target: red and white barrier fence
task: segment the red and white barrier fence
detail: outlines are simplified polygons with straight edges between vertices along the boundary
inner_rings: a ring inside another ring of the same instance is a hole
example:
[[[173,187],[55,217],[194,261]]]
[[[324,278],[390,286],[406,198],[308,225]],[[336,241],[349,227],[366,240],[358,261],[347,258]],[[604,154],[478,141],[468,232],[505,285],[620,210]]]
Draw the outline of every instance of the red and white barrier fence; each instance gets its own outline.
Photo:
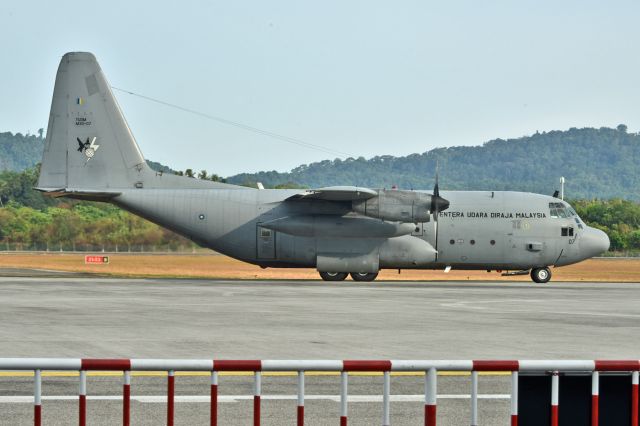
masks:
[[[79,425],[86,425],[86,371],[120,371],[124,372],[123,395],[123,425],[128,426],[130,421],[131,371],[167,371],[167,425],[174,425],[175,371],[205,371],[211,374],[210,424],[216,426],[218,419],[218,372],[254,372],[254,392],[253,417],[255,426],[260,426],[262,372],[297,372],[297,426],[304,426],[305,371],[325,371],[340,372],[340,425],[346,426],[348,421],[348,375],[353,372],[375,372],[383,374],[383,426],[390,425],[391,372],[425,372],[424,426],[437,426],[437,371],[471,372],[471,425],[478,425],[478,372],[511,372],[511,426],[518,426],[518,373],[541,373],[552,374],[550,418],[552,426],[558,425],[560,374],[577,372],[592,373],[592,426],[598,426],[599,377],[601,372],[630,373],[632,386],[631,425],[638,426],[638,389],[640,365],[640,360],[616,361],[557,361],[535,360],[509,361],[482,360],[468,361],[376,360],[350,360],[340,361],[318,360],[203,360],[127,359],[68,359],[46,358],[0,358],[0,371],[34,371],[34,425],[41,425],[42,418],[41,395],[43,370],[68,371],[79,371]]]

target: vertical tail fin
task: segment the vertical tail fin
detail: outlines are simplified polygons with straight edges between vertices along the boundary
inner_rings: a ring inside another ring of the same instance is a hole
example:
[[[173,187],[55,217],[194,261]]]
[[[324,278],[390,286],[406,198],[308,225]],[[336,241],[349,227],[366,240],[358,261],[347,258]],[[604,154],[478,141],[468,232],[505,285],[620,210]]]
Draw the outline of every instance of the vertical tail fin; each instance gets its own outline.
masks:
[[[64,54],[57,73],[40,175],[37,189],[45,191],[101,191],[107,191],[122,188],[132,188],[150,172],[103,73],[94,55],[90,53],[76,52]]]

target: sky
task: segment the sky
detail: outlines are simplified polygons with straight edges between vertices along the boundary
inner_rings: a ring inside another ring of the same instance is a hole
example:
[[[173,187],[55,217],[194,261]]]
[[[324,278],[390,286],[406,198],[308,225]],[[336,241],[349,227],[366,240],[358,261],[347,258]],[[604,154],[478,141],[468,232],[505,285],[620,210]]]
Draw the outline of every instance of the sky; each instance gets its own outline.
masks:
[[[98,2],[9,0],[0,2],[0,132],[35,132],[47,124],[55,73],[61,56],[68,51],[93,51],[112,86],[325,148],[317,150],[207,119],[120,92],[114,92],[145,157],[179,169],[206,170],[223,176],[262,170],[287,171],[299,165],[343,156],[405,155],[444,146],[477,145],[492,139],[519,137],[542,131],[627,124],[631,132],[640,130],[640,24],[640,2],[615,0],[425,1],[309,1],[303,0],[159,2],[140,0]]]

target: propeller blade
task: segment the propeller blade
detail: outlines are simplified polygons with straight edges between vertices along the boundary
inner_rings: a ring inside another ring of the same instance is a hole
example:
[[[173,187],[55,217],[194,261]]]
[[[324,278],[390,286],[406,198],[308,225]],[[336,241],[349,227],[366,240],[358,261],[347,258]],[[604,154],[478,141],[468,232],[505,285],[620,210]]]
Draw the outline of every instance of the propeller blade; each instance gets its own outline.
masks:
[[[431,202],[431,206],[430,210],[434,216],[434,222],[435,220],[437,223],[439,212],[446,210],[449,206],[449,201],[445,199],[440,196],[439,187],[439,177],[438,164],[436,167],[435,183],[432,197]]]

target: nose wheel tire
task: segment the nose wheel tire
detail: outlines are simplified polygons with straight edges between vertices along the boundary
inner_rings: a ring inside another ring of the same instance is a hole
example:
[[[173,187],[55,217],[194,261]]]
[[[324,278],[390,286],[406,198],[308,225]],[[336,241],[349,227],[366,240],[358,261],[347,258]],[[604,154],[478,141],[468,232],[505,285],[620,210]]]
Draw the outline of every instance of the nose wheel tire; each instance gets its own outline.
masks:
[[[378,275],[378,273],[351,273],[350,275],[354,281],[369,282],[375,280]]]
[[[550,281],[552,275],[550,269],[546,267],[542,268],[535,268],[531,270],[531,277],[534,282],[539,283],[546,283]]]
[[[325,281],[344,281],[348,275],[347,273],[341,272],[319,272],[321,278]]]

